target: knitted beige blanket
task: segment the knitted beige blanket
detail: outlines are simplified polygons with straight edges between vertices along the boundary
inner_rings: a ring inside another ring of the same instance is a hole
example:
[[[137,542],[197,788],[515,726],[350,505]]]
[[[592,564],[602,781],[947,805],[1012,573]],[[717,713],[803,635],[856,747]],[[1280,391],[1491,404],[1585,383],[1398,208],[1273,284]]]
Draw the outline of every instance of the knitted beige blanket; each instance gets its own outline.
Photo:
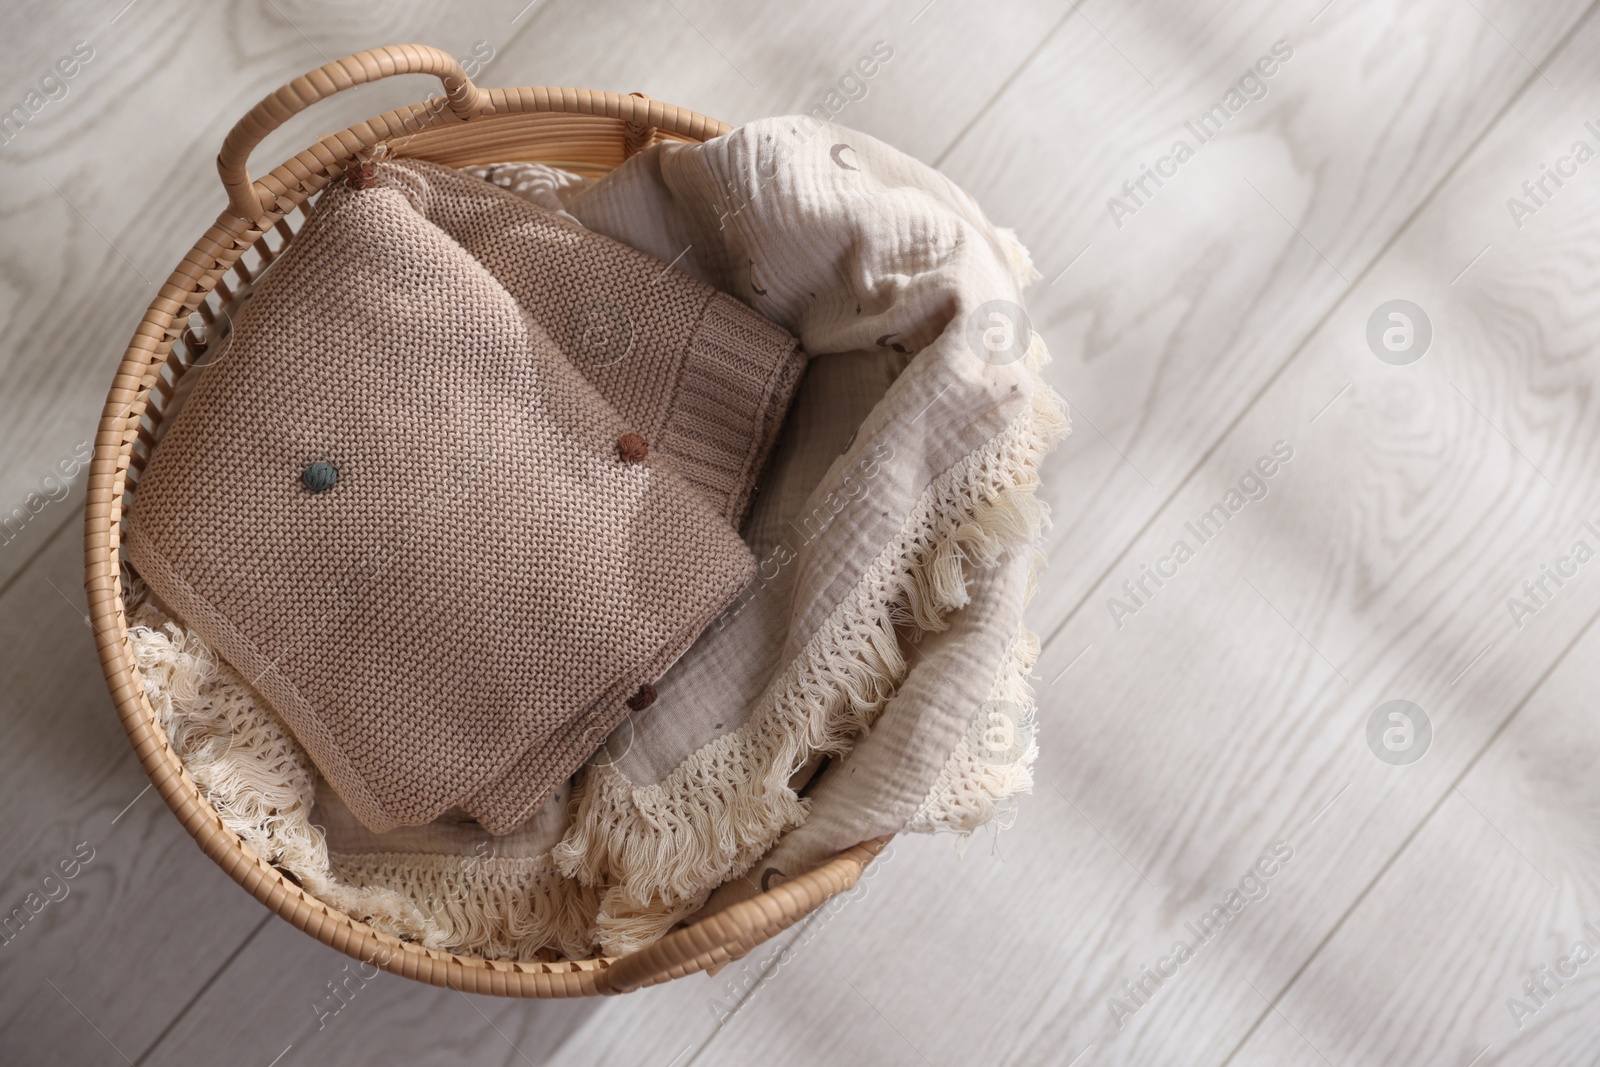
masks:
[[[941,174],[864,135],[802,117],[764,120],[702,145],[665,144],[637,156],[593,186],[535,181],[532,194],[558,198],[573,218],[735,295],[795,334],[813,357],[743,532],[760,563],[757,578],[658,684],[657,705],[630,718],[577,778],[566,829],[548,807],[511,852],[479,846],[479,863],[449,858],[473,850],[468,829],[442,830],[449,846],[380,842],[327,820],[329,839],[310,825],[314,789],[304,781],[267,803],[214,796],[226,821],[244,823],[258,852],[316,868],[312,890],[378,926],[442,947],[524,957],[544,943],[573,953],[585,940],[617,954],[654,940],[679,920],[776,885],[853,843],[894,832],[970,831],[994,820],[1032,783],[1033,699],[1026,679],[1038,646],[1021,619],[1037,563],[1043,508],[1033,498],[1039,462],[1068,427],[1062,402],[1038,375],[1047,354],[1021,308],[1021,291],[1035,276],[1025,251]],[[175,722],[195,713],[221,724],[237,682],[174,628],[134,634],[154,689]],[[290,835],[256,832],[250,803],[292,823]],[[221,759],[196,779],[236,784]],[[179,700],[159,688],[163,677],[184,690]],[[286,751],[269,722],[260,732]]]
[[[376,832],[433,821],[456,805],[499,834],[523,824],[617,725],[755,574],[756,562],[732,525],[739,522],[804,362],[791,337],[738,301],[630,247],[553,216],[492,185],[437,164],[408,160],[330,188],[237,320],[227,357],[207,368],[142,475],[124,544],[138,573],[270,701],[359,820]],[[608,329],[618,343],[596,349],[594,337]]]

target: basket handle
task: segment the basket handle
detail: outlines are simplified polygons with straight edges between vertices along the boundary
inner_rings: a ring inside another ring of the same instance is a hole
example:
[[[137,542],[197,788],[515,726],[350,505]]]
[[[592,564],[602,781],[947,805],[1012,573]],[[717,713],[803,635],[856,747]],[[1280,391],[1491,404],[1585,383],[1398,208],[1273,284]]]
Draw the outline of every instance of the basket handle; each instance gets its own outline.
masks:
[[[742,901],[685,928],[675,930],[650,946],[613,961],[600,980],[608,993],[623,993],[722,965],[738,958],[806,916],[833,897],[853,887],[868,864],[886,847],[892,837],[885,836],[853,846],[814,870],[783,883],[753,898]]]
[[[474,86],[455,58],[443,51],[426,45],[390,45],[363,51],[329,63],[282,86],[253,107],[229,132],[218,155],[217,167],[228,196],[230,212],[252,222],[273,208],[273,199],[268,191],[256,189],[247,169],[248,155],[268,133],[305,108],[342,90],[398,74],[429,73],[441,78],[450,110],[464,121],[488,107],[488,93]]]

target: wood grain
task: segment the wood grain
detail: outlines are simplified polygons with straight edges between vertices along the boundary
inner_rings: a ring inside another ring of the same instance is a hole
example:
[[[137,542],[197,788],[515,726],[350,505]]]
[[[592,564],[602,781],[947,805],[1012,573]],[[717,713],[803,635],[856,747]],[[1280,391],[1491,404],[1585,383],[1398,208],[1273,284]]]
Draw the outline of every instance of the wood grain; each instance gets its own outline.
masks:
[[[1239,1064],[1280,1063],[1287,1043],[1310,1041],[1334,1063],[1409,1063],[1448,1054],[1450,1062],[1487,1064],[1574,1065],[1591,1063],[1600,990],[1590,977],[1594,964],[1568,963],[1566,980],[1552,973],[1581,940],[1592,950],[1600,940],[1586,923],[1600,930],[1600,793],[1593,771],[1600,754],[1600,733],[1589,710],[1600,682],[1600,627],[1591,622],[1572,650],[1433,810],[1415,838],[1295,981],[1277,996],[1277,1013],[1258,1028],[1233,1062]],[[1594,577],[1581,578],[1591,607],[1600,601]],[[1530,996],[1523,983],[1537,979],[1544,987]]]
[[[151,289],[223,203],[210,160],[232,120],[291,75],[363,46],[416,38],[464,55],[480,39],[495,47],[485,84],[571,84],[651,94],[733,122],[809,106],[877,39],[896,56],[838,119],[935,162],[1029,244],[1046,276],[1029,305],[1079,426],[1046,473],[1057,522],[1033,623],[1052,638],[1040,666],[1043,755],[1036,793],[1000,838],[902,840],[854,900],[723,973],[597,1003],[505,1003],[378,977],[319,1029],[315,1005],[349,961],[263,914],[202,857],[149,795],[109,823],[144,784],[106,702],[81,621],[71,498],[48,506],[0,556],[0,750],[6,902],[19,903],[78,840],[98,849],[79,879],[0,951],[0,1049],[22,1062],[149,1062],[295,1062],[781,1063],[1468,1063],[1584,1063],[1598,1028],[1581,979],[1517,1032],[1502,1000],[1595,916],[1592,692],[1598,562],[1515,627],[1504,603],[1600,519],[1595,181],[1585,168],[1517,229],[1504,202],[1584,134],[1600,39],[1586,3],[1205,3],[811,4],[750,10],[729,3],[484,5],[251,3],[208,9],[144,0],[135,5],[38,5],[0,13],[8,69],[27,72],[84,38],[97,56],[11,145],[0,210],[11,343],[0,357],[0,508],[22,500],[92,423],[112,362]],[[1118,229],[1104,203],[1281,38],[1295,48],[1267,86]],[[1155,961],[1279,839],[1294,851],[1254,901],[1118,1029],[1105,1002]],[[1253,501],[1118,626],[1106,607],[1281,439],[1295,449]],[[261,146],[258,171],[310,139],[432,89],[408,78],[329,101]],[[1379,763],[1364,741],[1371,708],[1397,695],[1425,706],[1437,732],[1426,758],[1407,768]],[[1365,348],[1368,315],[1394,297],[1423,305],[1436,333],[1421,363],[1388,367]]]
[[[943,168],[1001,223],[1016,226],[1045,277],[1029,294],[1029,310],[1056,359],[1048,374],[1073,404],[1076,439],[1053,459],[1045,495],[1055,508],[1049,555],[1059,561],[1036,606],[1048,637],[1199,465],[1222,434],[1252,403],[1519,88],[1539,75],[1524,57],[1546,55],[1588,4],[1502,5],[1488,22],[1473,6],[1438,0],[1399,8],[1384,3],[1193,5],[1084,5],[949,156]],[[1185,125],[1213,105],[1280,39],[1294,52],[1265,83],[1267,96],[1244,107],[1204,146]],[[1106,201],[1182,137],[1197,148],[1195,156],[1118,229]],[[1479,249],[1452,263],[1452,275]]]
[[[197,849],[148,785],[112,710],[84,615],[79,528],[72,522],[0,599],[0,807],[7,815],[0,827],[0,909],[13,920],[0,947],[0,1060],[20,1064],[118,1062],[111,1046],[136,1059],[191,997],[196,996],[262,916],[259,907]],[[73,879],[63,880],[60,864],[86,858]]]

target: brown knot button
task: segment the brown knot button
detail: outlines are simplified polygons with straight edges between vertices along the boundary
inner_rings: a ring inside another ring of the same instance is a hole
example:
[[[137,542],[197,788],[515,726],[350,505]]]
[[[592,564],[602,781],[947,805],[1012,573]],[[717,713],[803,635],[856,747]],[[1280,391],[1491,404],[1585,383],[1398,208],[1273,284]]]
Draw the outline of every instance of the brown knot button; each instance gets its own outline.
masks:
[[[654,686],[647,683],[641,686],[637,692],[625,702],[632,711],[641,711],[649,707],[656,701],[658,694]]]
[[[621,436],[617,443],[619,453],[622,459],[628,462],[640,462],[648,456],[648,445],[644,437],[636,433],[628,433]]]
[[[376,166],[370,161],[361,161],[360,163],[348,169],[346,173],[346,179],[349,187],[360,190],[371,188],[376,182]]]

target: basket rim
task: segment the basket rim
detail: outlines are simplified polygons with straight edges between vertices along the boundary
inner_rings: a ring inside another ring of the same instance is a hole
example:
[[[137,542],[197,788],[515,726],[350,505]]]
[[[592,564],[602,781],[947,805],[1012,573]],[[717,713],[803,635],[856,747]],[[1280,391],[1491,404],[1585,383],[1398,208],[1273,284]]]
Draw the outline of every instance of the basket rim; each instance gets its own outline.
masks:
[[[703,141],[732,129],[717,120],[645,97],[582,89],[539,87],[479,90],[484,107],[467,121],[423,103],[397,108],[321,139],[254,182],[254,190],[273,208],[251,221],[224,209],[167,278],[141,318],[113,376],[96,432],[85,506],[85,586],[96,647],[116,711],[141,764],[169,808],[205,853],[256,899],[290,923],[335,949],[401,976],[465,992],[522,997],[562,997],[620,993],[726,963],[739,957],[852,885],[888,837],[850,848],[818,868],[680,930],[629,956],[552,961],[509,961],[432,949],[388,935],[313,896],[228,830],[173,750],[148,699],[131,647],[122,589],[121,528],[135,446],[150,439],[143,426],[150,397],[189,318],[248,250],[370,148],[402,138],[397,154],[460,166],[517,159],[516,145],[550,163],[560,160],[542,152],[565,140],[583,148],[611,145],[617,162],[658,140]],[[588,168],[602,173],[615,165],[590,159]]]

